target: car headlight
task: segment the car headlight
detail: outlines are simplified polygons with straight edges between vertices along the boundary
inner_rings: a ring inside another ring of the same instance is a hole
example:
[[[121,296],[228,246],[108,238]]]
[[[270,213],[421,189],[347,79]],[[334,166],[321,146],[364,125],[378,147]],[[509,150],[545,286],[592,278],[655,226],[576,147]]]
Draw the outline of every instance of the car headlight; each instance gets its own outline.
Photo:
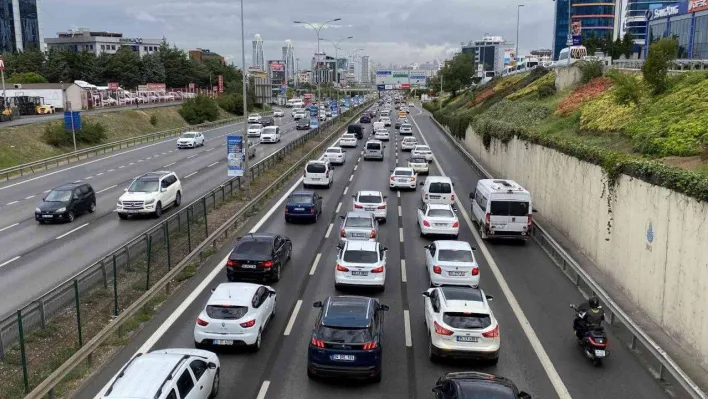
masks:
[[[118,206],[122,206],[123,204],[122,200],[118,200],[117,203]]]
[[[62,213],[66,211],[66,207],[63,207],[58,209],[54,212],[57,213]]]
[[[40,208],[36,208],[35,211],[37,213],[41,213],[41,209]]]
[[[154,198],[152,199],[147,200],[143,203],[146,205],[147,205],[151,204],[155,202],[155,199]]]

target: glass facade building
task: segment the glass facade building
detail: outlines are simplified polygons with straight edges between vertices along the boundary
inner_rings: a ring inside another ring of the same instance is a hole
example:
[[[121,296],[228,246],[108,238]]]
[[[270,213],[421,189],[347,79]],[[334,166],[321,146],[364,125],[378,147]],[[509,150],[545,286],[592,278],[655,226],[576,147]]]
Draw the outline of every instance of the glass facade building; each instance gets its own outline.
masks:
[[[0,0],[0,51],[5,52],[10,52],[21,51],[31,49],[42,50],[42,42],[39,19],[39,12],[37,0]]]
[[[702,2],[694,0],[688,1],[681,1],[671,8],[671,12],[666,17],[660,18],[650,18],[648,24],[648,42],[644,47],[644,54],[646,55],[650,44],[662,38],[671,37],[678,39],[679,49],[678,59],[693,59],[708,60],[708,5],[696,5]]]
[[[553,59],[557,60],[560,51],[567,46],[567,37],[568,37],[570,21],[574,22],[578,21],[582,23],[581,37],[602,37],[613,34],[615,22],[615,2],[610,0],[556,0],[554,36],[553,47]]]
[[[627,4],[625,10],[623,10],[624,22],[620,32],[630,32],[636,45],[642,46],[645,45],[647,24],[647,11],[652,11],[656,9],[662,9],[668,6],[677,4],[680,0],[627,0]]]

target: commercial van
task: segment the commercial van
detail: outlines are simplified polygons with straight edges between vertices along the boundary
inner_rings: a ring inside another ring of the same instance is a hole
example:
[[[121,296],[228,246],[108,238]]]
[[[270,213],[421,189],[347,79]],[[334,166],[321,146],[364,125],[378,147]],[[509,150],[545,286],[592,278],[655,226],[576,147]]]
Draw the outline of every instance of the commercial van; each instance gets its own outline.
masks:
[[[428,176],[425,181],[420,183],[423,188],[421,195],[422,202],[429,204],[437,204],[454,205],[456,197],[454,189],[454,185],[449,177],[441,176]]]
[[[384,152],[385,146],[381,141],[377,140],[370,140],[366,142],[364,149],[364,156],[363,156],[365,160],[369,159],[373,159],[384,160]]]
[[[530,193],[513,180],[497,179],[480,179],[477,184],[476,191],[470,194],[472,217],[478,225],[483,239],[500,238],[505,238],[529,240],[532,228],[532,215],[534,211],[532,207],[532,202]]]
[[[316,160],[310,161],[306,164],[304,174],[303,185],[304,189],[310,186],[325,186],[329,188],[333,182],[334,167],[330,164],[329,160],[325,159],[323,160]]]
[[[356,124],[352,124],[347,127],[347,133],[349,133],[354,134],[357,139],[357,140],[361,140],[363,138],[364,134],[364,128],[362,125]]]
[[[374,132],[381,129],[385,129],[385,123],[380,121],[378,121],[373,123],[373,130]]]

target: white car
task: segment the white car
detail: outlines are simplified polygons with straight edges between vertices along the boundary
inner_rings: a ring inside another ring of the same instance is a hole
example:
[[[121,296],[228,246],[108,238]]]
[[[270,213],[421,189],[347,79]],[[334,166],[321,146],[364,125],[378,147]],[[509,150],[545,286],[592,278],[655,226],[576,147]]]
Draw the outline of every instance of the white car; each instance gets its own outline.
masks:
[[[275,109],[273,112],[273,117],[284,117],[284,111],[280,109]]]
[[[432,160],[433,154],[429,146],[423,145],[417,145],[413,148],[412,152],[412,156],[415,157],[423,157],[429,162],[433,161]]]
[[[256,123],[260,122],[261,118],[261,115],[257,113],[253,113],[255,114],[250,114],[247,119],[247,122],[250,123]]]
[[[157,171],[144,174],[134,179],[123,195],[118,199],[116,211],[121,219],[127,219],[130,215],[147,214],[151,214],[157,217],[161,216],[164,209],[172,205],[176,207],[181,204],[182,194],[182,188],[181,183],[177,176],[174,172],[164,171]]]
[[[479,286],[480,278],[479,267],[475,259],[473,251],[476,250],[471,247],[469,243],[464,241],[442,240],[438,240],[424,247],[425,249],[425,262],[431,286],[454,285],[469,286],[475,288]]]
[[[212,292],[211,296],[196,321],[194,328],[194,341],[197,348],[216,346],[220,347],[247,346],[256,351],[261,348],[262,336],[276,312],[276,292],[269,286],[250,283],[238,283],[231,282],[219,284]]]
[[[485,360],[493,364],[497,364],[500,347],[500,338],[499,325],[490,307],[488,302],[493,300],[492,296],[487,295],[480,289],[464,287],[441,287],[429,289],[423,293],[424,303],[425,324],[428,330],[429,344],[429,356],[432,361],[440,357],[457,357],[466,359]]]
[[[384,129],[375,130],[374,139],[384,141],[389,141],[389,137],[390,137],[388,130],[384,128]]]
[[[353,195],[353,211],[360,210],[372,212],[377,220],[385,222],[387,217],[387,205],[386,201],[388,197],[383,195],[380,191],[360,191]]]
[[[416,173],[421,174],[429,174],[429,164],[425,157],[410,157],[407,163],[409,167],[413,169]]]
[[[412,135],[413,133],[412,125],[408,124],[404,122],[401,126],[399,131],[401,135]]]
[[[293,119],[297,121],[298,120],[305,118],[309,118],[309,114],[305,111],[303,110],[299,110],[293,114]]]
[[[199,146],[204,146],[204,135],[200,132],[185,132],[178,138],[177,143],[177,149],[186,148],[195,148]]]
[[[410,107],[414,107],[415,106],[414,103],[411,102],[407,105]]]
[[[417,187],[417,175],[415,171],[411,168],[407,167],[398,167],[392,170],[391,169],[390,184],[390,189],[403,188],[411,189],[415,190]]]
[[[339,141],[339,146],[342,147],[357,147],[358,143],[358,140],[357,140],[355,135],[353,134],[347,133],[342,136]]]
[[[455,210],[451,205],[441,204],[425,204],[417,209],[417,220],[421,236],[434,235],[450,235],[457,239],[459,232],[459,221]]]
[[[345,151],[340,147],[333,146],[325,149],[324,157],[328,159],[332,164],[344,164],[346,159]]]
[[[387,117],[382,117],[381,116],[380,121],[384,123],[384,126],[389,127],[390,127],[392,123],[390,117],[385,116]]]
[[[350,240],[338,245],[339,253],[337,257],[337,262],[335,270],[335,288],[340,288],[346,286],[360,286],[377,287],[382,290],[385,288],[386,270],[386,257],[387,247],[382,246],[379,242],[373,241]]]
[[[404,137],[401,143],[401,150],[410,152],[411,151],[418,145],[417,139],[414,137]]]
[[[334,175],[334,169],[331,165],[328,159],[324,158],[323,160],[313,160],[308,162],[305,167],[303,183],[303,188],[306,188],[310,186],[325,186],[328,188],[332,186]]]
[[[326,121],[327,119],[327,117],[325,113],[324,112],[320,112],[319,116],[319,120],[322,121]]]
[[[263,126],[259,124],[255,123],[257,124],[250,124],[248,127],[247,133],[247,137],[260,137],[261,134],[263,130]]]
[[[276,143],[281,141],[280,127],[279,126],[268,126],[263,128],[260,135],[260,143]]]

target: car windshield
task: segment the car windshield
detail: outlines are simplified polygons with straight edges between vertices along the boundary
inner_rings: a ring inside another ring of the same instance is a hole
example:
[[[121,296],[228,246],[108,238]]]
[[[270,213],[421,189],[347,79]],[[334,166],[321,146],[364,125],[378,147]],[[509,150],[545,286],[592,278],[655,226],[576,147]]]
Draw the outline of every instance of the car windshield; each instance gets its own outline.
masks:
[[[418,151],[430,151],[430,148],[426,146],[419,146],[415,149]]]
[[[361,195],[361,193],[358,197],[358,202],[363,203],[379,203],[383,202],[383,201],[380,195]]]
[[[263,134],[275,134],[276,132],[276,128],[264,128],[263,130]]]
[[[434,182],[430,184],[429,191],[430,193],[441,194],[448,194],[452,193],[452,187],[450,183],[444,182]]]
[[[356,217],[348,217],[345,223],[345,227],[364,228],[371,228],[373,227],[372,222],[370,218]]]
[[[341,137],[344,139],[354,139],[355,137],[354,135],[350,134],[346,134]]]
[[[361,343],[372,341],[371,335],[368,328],[361,329],[359,328],[342,328],[321,326],[318,332],[318,337],[327,342],[334,342],[346,344]]]
[[[441,249],[438,253],[438,260],[446,262],[459,262],[474,263],[474,258],[472,252],[468,250],[459,250],[445,249]]]
[[[195,136],[195,134],[193,133],[186,133],[182,135],[181,138],[194,138]]]
[[[326,168],[324,164],[318,163],[314,163],[312,164],[308,164],[306,170],[310,173],[324,173],[326,172]]]
[[[410,163],[426,163],[427,165],[427,161],[423,158],[411,158],[410,161]]]
[[[325,151],[328,153],[341,153],[341,149],[330,148]]]
[[[131,185],[128,190],[130,192],[154,192],[159,190],[159,181],[156,179],[136,179]]]
[[[303,194],[294,194],[291,198],[290,202],[292,203],[303,204],[311,204],[313,203],[313,199],[311,195]]]
[[[249,129],[262,129],[262,125],[258,124],[251,124],[250,126],[249,124]]]
[[[397,176],[411,176],[413,175],[413,171],[411,170],[407,170],[403,169],[403,170],[398,169],[394,171],[394,174]]]
[[[356,250],[345,250],[342,259],[344,262],[355,263],[376,263],[379,259],[378,253],[374,251]]]
[[[72,195],[72,190],[51,190],[47,195],[44,202],[66,202],[70,200]]]
[[[453,218],[454,216],[453,212],[449,210],[443,209],[430,209],[428,212],[428,216],[430,217],[449,218]]]
[[[507,386],[487,381],[471,380],[459,380],[460,390],[460,399],[516,399],[517,397],[512,388]]]
[[[246,315],[248,311],[248,307],[240,306],[213,305],[212,305],[207,305],[206,310],[207,316],[213,319],[236,320],[241,318]]]
[[[491,318],[489,314],[482,314],[455,312],[446,312],[443,316],[443,322],[448,325],[454,328],[465,329],[483,329],[489,327],[491,324]]]
[[[243,256],[256,255],[270,255],[272,247],[272,243],[265,241],[244,241],[239,243],[234,252],[238,254]]]
[[[404,129],[409,129],[413,127],[411,125],[403,124],[401,128]]]
[[[381,145],[378,143],[367,143],[367,144],[366,148],[370,150],[379,150],[381,149]]]
[[[528,202],[518,201],[492,201],[490,205],[491,211],[491,215],[500,216],[513,216],[517,217],[528,216],[529,204]]]

